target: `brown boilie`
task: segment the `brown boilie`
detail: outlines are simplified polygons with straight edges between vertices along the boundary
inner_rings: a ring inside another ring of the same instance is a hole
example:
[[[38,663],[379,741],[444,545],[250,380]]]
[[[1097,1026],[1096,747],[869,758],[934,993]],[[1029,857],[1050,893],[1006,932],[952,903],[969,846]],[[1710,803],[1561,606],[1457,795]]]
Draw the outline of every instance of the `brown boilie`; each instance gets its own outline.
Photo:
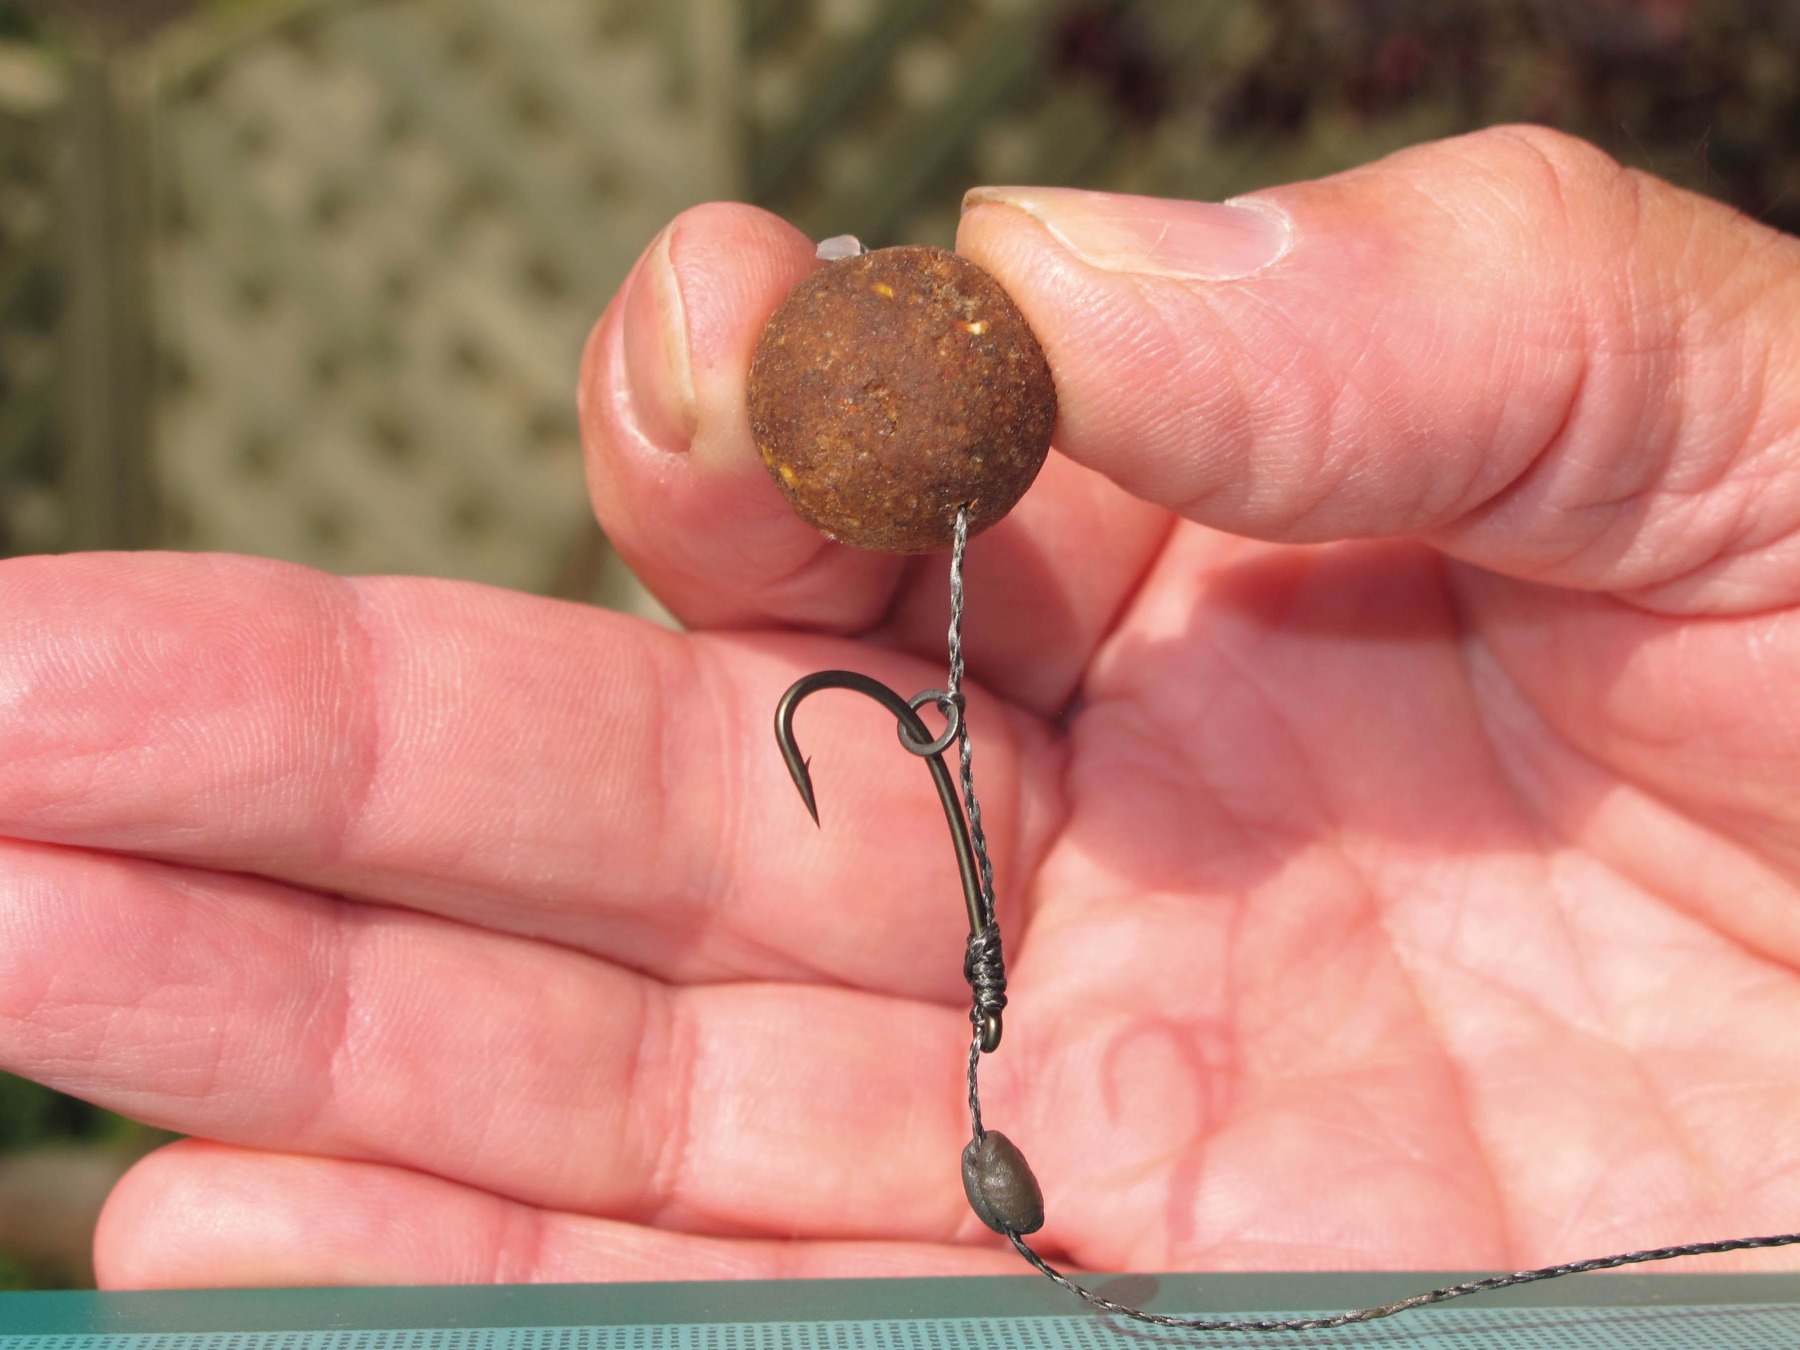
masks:
[[[938,248],[911,246],[879,250],[822,265],[788,295],[761,334],[750,368],[749,409],[756,445],[769,470],[798,513],[830,538],[867,549],[897,553],[926,553],[950,545],[958,507],[968,506],[971,535],[1002,519],[1028,488],[1045,459],[1058,405],[1048,363],[1021,312],[995,280],[968,260]]]

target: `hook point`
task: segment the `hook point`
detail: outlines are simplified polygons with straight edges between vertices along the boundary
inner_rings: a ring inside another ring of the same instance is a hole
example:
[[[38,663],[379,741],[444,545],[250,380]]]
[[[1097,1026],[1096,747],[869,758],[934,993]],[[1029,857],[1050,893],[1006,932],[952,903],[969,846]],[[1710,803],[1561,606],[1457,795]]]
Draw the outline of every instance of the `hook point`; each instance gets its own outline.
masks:
[[[820,825],[820,821],[812,781],[810,775],[810,758],[801,762],[799,773],[796,777],[796,784],[805,805],[816,827]]]
[[[810,759],[802,756],[794,736],[792,724],[795,710],[816,677],[809,677],[794,684],[781,699],[775,716],[775,730],[783,758],[791,778],[816,826],[820,824],[813,784],[810,774]]]

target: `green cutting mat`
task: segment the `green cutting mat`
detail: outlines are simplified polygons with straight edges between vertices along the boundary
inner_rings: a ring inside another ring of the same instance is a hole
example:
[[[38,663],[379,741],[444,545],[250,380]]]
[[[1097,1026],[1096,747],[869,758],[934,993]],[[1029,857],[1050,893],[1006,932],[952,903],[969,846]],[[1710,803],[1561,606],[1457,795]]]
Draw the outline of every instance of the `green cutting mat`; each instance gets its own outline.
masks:
[[[0,1350],[865,1350],[1143,1350],[1156,1346],[1392,1347],[1409,1350],[1800,1350],[1800,1275],[1630,1276],[1602,1275],[1529,1286],[1332,1332],[1207,1334],[1169,1332],[1093,1314],[1037,1278],[818,1281],[503,1287],[201,1291],[127,1294],[51,1293],[0,1294]],[[1469,1277],[1465,1274],[1132,1276],[1099,1283],[1103,1293],[1177,1313],[1289,1316],[1368,1305]]]

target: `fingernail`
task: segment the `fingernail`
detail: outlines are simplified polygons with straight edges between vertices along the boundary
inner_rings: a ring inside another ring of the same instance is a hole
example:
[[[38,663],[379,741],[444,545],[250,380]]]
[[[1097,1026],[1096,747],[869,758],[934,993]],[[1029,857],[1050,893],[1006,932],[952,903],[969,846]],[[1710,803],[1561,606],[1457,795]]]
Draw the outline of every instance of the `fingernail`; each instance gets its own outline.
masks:
[[[673,451],[685,450],[695,431],[697,418],[686,312],[673,259],[673,230],[665,230],[646,252],[632,280],[624,314],[622,344],[634,414],[643,433],[658,447]]]
[[[1242,279],[1265,269],[1284,255],[1294,235],[1288,218],[1273,206],[1260,203],[1205,203],[1064,189],[984,187],[971,190],[964,198],[963,210],[986,204],[1009,206],[1031,215],[1064,247],[1088,264],[1111,271],[1213,281]]]

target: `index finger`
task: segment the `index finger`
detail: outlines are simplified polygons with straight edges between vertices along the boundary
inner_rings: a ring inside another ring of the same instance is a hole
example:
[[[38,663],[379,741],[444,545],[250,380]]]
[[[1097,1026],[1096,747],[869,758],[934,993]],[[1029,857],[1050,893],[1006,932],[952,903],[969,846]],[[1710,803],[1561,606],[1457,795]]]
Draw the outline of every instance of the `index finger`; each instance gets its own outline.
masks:
[[[1516,577],[1615,593],[1666,611],[1747,610],[1794,600],[1800,584],[1800,334],[1800,243],[1714,203],[1627,170],[1579,140],[1521,126],[1420,147],[1352,172],[1215,206],[1032,188],[980,189],[969,196],[958,246],[1002,281],[1027,314],[1058,375],[1061,450],[1148,500],[1228,531],[1291,542],[1392,535],[1421,536],[1455,555]]]

